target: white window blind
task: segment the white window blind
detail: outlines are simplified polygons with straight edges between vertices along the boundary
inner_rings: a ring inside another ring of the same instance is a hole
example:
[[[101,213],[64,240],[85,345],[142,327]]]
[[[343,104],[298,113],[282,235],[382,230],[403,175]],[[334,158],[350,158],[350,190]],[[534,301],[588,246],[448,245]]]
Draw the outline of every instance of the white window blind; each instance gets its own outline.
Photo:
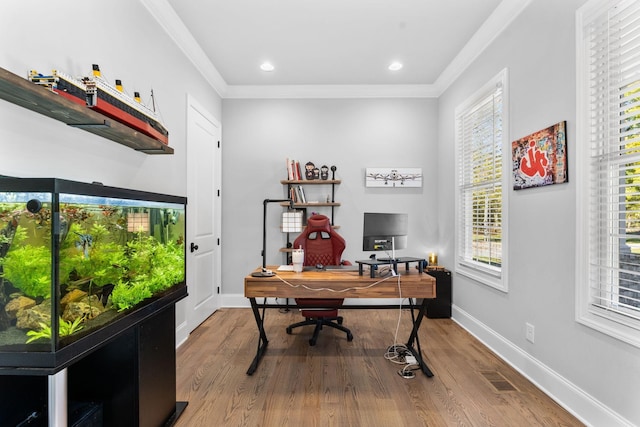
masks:
[[[588,180],[584,185],[584,204],[577,209],[587,209],[586,227],[577,232],[586,233],[587,261],[582,264],[587,270],[582,292],[586,297],[580,303],[585,304],[590,313],[640,330],[640,1],[610,1],[598,3],[606,5],[584,21],[579,46],[583,47],[582,79],[584,87],[584,143],[587,148],[588,174],[582,177]]]
[[[503,90],[505,81],[503,73],[456,110],[457,168],[457,239],[456,246],[458,271],[506,291],[506,286],[501,280],[503,261],[503,219],[504,215],[503,190]]]

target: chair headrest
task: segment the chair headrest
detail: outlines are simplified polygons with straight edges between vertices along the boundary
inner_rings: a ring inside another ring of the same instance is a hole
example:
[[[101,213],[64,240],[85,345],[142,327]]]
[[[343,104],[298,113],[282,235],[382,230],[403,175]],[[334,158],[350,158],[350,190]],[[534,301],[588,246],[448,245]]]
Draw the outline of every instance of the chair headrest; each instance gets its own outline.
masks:
[[[324,231],[331,234],[332,230],[331,225],[328,217],[320,214],[316,214],[308,218],[307,222],[307,226],[311,231],[318,232]]]

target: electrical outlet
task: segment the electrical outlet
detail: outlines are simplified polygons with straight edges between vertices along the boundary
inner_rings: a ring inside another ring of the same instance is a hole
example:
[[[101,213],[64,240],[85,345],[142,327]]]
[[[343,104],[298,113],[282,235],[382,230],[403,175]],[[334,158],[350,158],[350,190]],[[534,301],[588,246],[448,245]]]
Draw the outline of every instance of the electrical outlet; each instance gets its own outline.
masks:
[[[535,341],[535,329],[534,325],[530,324],[531,323],[526,323],[526,338],[529,342],[534,343]]]

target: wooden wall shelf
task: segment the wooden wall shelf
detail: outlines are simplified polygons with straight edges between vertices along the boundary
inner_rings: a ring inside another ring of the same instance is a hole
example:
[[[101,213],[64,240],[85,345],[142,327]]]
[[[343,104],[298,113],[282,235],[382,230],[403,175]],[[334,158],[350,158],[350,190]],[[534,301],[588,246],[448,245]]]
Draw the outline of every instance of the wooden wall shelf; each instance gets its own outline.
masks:
[[[290,184],[315,185],[340,184],[342,180],[329,180],[315,179],[313,180],[281,180],[280,182],[285,185]]]
[[[97,112],[66,99],[43,87],[35,84],[0,67],[0,98],[30,110],[60,121],[66,124],[100,136],[147,154],[174,154],[174,149],[131,128],[114,120],[109,119]]]
[[[294,203],[294,208],[301,208],[322,207],[332,206],[336,207],[342,205],[338,202],[314,202],[316,203],[310,202],[312,203]],[[291,206],[289,202],[283,202],[279,205],[285,207]]]

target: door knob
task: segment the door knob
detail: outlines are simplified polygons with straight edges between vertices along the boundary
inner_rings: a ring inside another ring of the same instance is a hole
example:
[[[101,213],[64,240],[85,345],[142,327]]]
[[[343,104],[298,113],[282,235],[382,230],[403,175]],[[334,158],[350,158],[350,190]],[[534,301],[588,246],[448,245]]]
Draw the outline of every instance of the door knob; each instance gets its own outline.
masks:
[[[192,242],[190,245],[190,251],[193,252],[199,249],[198,245],[196,245],[196,244]]]

